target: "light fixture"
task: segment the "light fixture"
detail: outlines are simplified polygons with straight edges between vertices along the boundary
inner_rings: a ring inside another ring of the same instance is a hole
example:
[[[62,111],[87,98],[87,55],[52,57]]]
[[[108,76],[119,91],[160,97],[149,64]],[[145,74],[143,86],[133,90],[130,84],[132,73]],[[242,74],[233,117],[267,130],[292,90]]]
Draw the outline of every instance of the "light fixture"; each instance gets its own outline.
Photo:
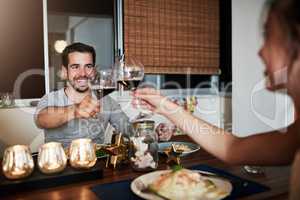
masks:
[[[65,47],[67,46],[67,42],[64,40],[56,40],[54,44],[54,48],[57,53],[62,53]]]

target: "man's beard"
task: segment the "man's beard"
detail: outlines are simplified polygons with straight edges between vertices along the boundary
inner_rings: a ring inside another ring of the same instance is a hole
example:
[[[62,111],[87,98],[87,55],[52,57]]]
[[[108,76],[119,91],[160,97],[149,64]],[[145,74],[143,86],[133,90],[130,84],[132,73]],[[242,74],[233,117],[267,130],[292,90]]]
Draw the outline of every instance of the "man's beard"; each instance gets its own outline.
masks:
[[[76,91],[80,93],[84,93],[90,89],[88,87],[84,89],[76,88],[74,88]]]
[[[71,87],[76,91],[80,93],[84,93],[89,90],[89,86],[87,84],[87,86],[83,88],[76,86],[76,83],[74,83],[78,80],[76,79],[87,79],[85,80],[89,81],[89,78],[85,76],[83,77],[79,77],[75,79],[72,81],[69,80],[68,82]]]

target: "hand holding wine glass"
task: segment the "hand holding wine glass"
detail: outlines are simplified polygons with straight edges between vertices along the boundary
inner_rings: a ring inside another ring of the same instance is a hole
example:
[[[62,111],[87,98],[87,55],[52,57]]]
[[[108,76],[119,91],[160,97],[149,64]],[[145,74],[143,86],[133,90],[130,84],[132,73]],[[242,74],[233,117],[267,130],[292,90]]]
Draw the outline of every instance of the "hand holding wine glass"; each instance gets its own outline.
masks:
[[[133,94],[135,99],[140,99],[140,105],[146,109],[148,109],[158,114],[168,115],[172,114],[176,114],[177,111],[182,108],[178,105],[173,102],[166,97],[160,94],[160,91],[152,88],[138,88]],[[133,104],[135,104],[135,101],[133,101]]]
[[[88,118],[93,117],[95,118],[98,112],[99,114],[100,110],[100,105],[99,101],[98,101],[94,99],[89,95],[87,95],[80,103],[75,105],[75,109],[74,114],[75,114],[75,118]]]
[[[143,80],[144,76],[144,67],[142,63],[136,60],[132,59],[128,59],[126,62],[120,63],[119,69],[118,80],[119,85],[125,90],[128,90],[135,91],[138,87],[141,81]],[[135,108],[139,110],[139,114],[135,117],[135,120],[143,119],[145,118],[149,118],[152,116],[152,112],[148,110],[144,110],[139,104],[140,104],[139,99],[135,98],[136,105]]]

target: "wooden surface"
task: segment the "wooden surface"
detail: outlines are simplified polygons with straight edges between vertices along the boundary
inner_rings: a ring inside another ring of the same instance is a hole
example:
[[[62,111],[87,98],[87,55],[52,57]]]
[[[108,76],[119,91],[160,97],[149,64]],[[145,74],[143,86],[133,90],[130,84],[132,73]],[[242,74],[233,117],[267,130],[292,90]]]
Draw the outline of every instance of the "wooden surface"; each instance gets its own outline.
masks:
[[[199,164],[206,164],[210,166],[220,168],[238,176],[261,183],[271,188],[271,190],[263,193],[252,195],[242,199],[249,199],[253,200],[262,199],[268,199],[277,200],[288,199],[288,188],[290,167],[264,167],[265,175],[259,176],[249,175],[244,172],[240,166],[230,166],[213,157],[201,149],[201,150],[193,154],[183,158],[182,161],[183,166],[187,167]],[[128,166],[123,166],[122,168],[114,170],[110,169],[104,169],[104,175],[103,179],[92,181],[73,184],[47,189],[23,192],[4,197],[0,197],[0,199],[41,200],[67,200],[71,199],[82,200],[97,200],[99,199],[89,188],[94,185],[129,179],[140,176],[142,173],[135,172]],[[186,136],[177,136],[176,140],[186,140]],[[166,165],[162,163],[159,165],[159,169],[166,169]],[[104,165],[104,160],[100,160],[101,161]],[[160,162],[164,162],[162,158]]]

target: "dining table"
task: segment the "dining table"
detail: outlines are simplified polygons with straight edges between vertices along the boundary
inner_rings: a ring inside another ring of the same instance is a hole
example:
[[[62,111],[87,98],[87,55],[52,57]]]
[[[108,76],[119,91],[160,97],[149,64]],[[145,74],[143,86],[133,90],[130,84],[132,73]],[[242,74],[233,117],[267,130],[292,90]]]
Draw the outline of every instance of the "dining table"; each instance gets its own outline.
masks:
[[[198,164],[202,164],[223,170],[239,177],[262,184],[270,188],[270,190],[264,192],[251,195],[242,198],[240,199],[247,200],[268,199],[277,200],[288,199],[290,171],[291,167],[289,166],[263,166],[264,174],[250,174],[244,171],[243,166],[236,166],[230,165],[220,160],[207,152],[202,147],[198,151],[183,157],[181,157],[181,165],[187,168]],[[120,165],[115,169],[105,167],[106,158],[101,158],[96,162],[100,162],[103,167],[103,177],[99,179],[79,182],[48,188],[16,192],[0,198],[0,199],[17,200],[69,200],[73,199],[80,200],[101,200],[91,189],[91,187],[102,184],[110,183],[123,180],[133,179],[142,175],[146,172],[135,172],[128,164]],[[166,158],[161,155],[159,162],[158,170],[167,169]],[[172,137],[172,141],[186,141],[193,142],[185,135],[180,135]]]

